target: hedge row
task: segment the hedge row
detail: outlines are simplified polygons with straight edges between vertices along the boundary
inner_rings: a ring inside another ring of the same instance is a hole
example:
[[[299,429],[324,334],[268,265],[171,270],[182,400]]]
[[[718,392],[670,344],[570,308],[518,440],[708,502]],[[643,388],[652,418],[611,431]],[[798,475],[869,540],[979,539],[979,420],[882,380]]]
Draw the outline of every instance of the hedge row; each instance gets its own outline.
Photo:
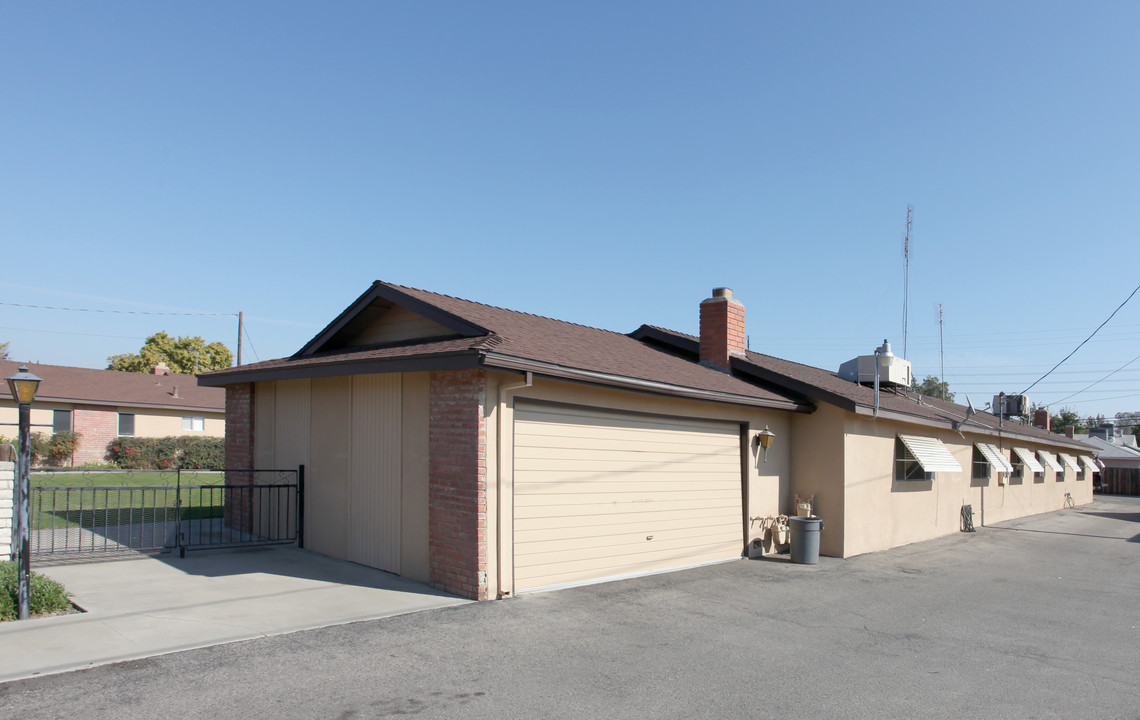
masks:
[[[224,438],[184,436],[172,436],[160,438],[119,437],[108,445],[107,459],[123,469],[216,469],[225,467]]]

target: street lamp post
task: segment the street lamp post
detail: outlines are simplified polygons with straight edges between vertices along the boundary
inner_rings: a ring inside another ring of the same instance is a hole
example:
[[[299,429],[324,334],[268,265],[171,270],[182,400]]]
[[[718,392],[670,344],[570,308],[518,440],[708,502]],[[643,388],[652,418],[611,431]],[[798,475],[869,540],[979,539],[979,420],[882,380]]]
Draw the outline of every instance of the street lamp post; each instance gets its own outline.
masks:
[[[14,526],[13,541],[17,556],[18,587],[17,592],[18,620],[28,619],[30,612],[30,578],[29,507],[31,454],[30,449],[30,409],[41,379],[28,371],[27,366],[21,366],[17,373],[7,378],[12,397],[18,403],[19,419],[19,447],[14,497],[16,514]]]

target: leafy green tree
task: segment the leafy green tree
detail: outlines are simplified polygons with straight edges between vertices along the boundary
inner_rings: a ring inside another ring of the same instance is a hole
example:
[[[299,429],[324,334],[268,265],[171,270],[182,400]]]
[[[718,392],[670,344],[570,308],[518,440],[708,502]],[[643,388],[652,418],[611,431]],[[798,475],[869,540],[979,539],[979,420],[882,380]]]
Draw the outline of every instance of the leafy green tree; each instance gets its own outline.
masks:
[[[1076,432],[1084,432],[1086,429],[1081,418],[1072,408],[1063,408],[1059,415],[1051,415],[1050,425],[1053,432],[1060,433],[1064,433],[1066,428],[1070,427],[1074,427]]]
[[[9,360],[9,342],[2,342],[0,345],[0,360]]]
[[[107,369],[131,372],[149,373],[161,362],[166,364],[174,373],[187,374],[194,374],[211,370],[230,367],[234,359],[229,349],[220,342],[206,343],[200,336],[172,338],[163,330],[147,338],[146,342],[137,354],[122,354],[109,357]]]
[[[940,380],[937,376],[927,375],[920,384],[916,379],[912,380],[912,390],[925,396],[944,399],[949,401],[953,401],[955,397],[955,393],[949,391],[948,383]]]

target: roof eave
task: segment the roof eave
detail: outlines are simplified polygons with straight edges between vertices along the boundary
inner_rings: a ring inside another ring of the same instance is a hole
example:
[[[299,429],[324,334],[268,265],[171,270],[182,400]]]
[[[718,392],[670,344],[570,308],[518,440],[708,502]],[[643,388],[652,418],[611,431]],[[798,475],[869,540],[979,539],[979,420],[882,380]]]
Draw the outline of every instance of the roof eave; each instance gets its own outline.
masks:
[[[489,351],[483,355],[483,365],[487,368],[521,372],[530,372],[537,376],[662,395],[729,404],[797,412],[810,412],[810,408],[792,400],[775,400],[751,397],[730,393],[676,385],[587,370],[495,353]]]
[[[333,337],[376,299],[382,299],[413,311],[447,327],[463,337],[476,337],[489,334],[489,330],[450,313],[444,311],[380,281],[375,281],[371,286],[311,340],[291,357],[295,359],[310,356],[317,352]]]
[[[199,385],[217,387],[243,383],[363,374],[462,369],[479,367],[479,352],[471,350],[456,351],[390,358],[371,358],[355,360],[340,360],[323,363],[307,363],[296,365],[286,365],[269,368],[255,368],[245,371],[237,369],[200,376]]]

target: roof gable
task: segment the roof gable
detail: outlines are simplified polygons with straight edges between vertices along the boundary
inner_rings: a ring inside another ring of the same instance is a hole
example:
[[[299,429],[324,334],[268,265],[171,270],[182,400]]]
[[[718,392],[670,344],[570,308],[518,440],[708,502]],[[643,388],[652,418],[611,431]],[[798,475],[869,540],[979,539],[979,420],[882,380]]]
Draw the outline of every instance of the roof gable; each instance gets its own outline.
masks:
[[[322,353],[387,345],[485,336],[490,333],[486,328],[445,310],[434,304],[414,297],[388,284],[375,282],[370,288],[292,357],[300,358]]]

